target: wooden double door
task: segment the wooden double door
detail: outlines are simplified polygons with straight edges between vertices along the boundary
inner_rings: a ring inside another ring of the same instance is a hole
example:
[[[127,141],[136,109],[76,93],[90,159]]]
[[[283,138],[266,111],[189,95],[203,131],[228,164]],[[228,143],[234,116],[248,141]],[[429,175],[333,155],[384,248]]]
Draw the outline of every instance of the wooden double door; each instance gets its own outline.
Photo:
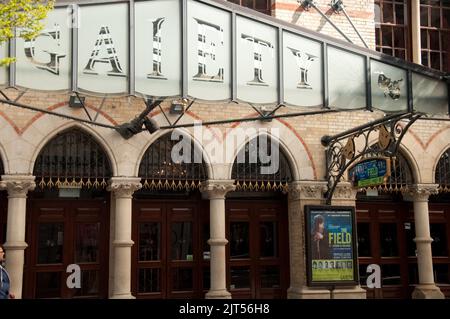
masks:
[[[24,298],[107,298],[109,225],[109,206],[106,200],[40,199],[30,199],[27,213],[27,242],[29,246],[26,251],[24,282]],[[67,267],[72,264],[79,265],[81,288],[72,288],[67,285],[67,279],[74,271]]]
[[[206,242],[209,238],[209,201],[197,200],[160,200],[134,199],[133,204],[133,238],[134,244],[132,252],[132,292],[138,298],[157,298],[161,299],[188,298],[203,298],[209,287],[209,246]]]
[[[260,299],[286,298],[289,285],[289,256],[287,199],[257,199],[237,200],[229,199],[226,203],[227,237],[229,242],[227,246],[227,283],[233,298]]]

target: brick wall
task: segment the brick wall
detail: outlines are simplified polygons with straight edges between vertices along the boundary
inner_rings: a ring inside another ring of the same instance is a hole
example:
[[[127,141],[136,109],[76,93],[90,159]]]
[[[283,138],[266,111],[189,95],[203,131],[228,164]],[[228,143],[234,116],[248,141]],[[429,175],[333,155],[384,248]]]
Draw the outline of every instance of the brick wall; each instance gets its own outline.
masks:
[[[308,154],[314,170],[314,178],[323,180],[325,175],[325,166],[324,149],[320,141],[323,135],[333,135],[383,116],[383,112],[354,111],[302,117],[286,118],[263,124],[257,120],[244,125],[252,126],[279,127],[293,136],[287,143],[287,149],[295,150],[302,146]],[[433,169],[443,151],[450,146],[450,122],[440,121],[417,121],[407,133],[404,140],[404,146],[413,164],[420,173],[423,182],[432,182]],[[16,147],[23,138],[25,145],[32,143],[37,149],[42,146],[42,136],[34,136],[26,131],[37,129],[42,131],[44,127],[41,121],[47,121],[45,125],[55,126],[51,130],[56,131],[61,125],[61,120],[56,117],[18,108],[0,103],[0,147],[4,147],[5,153],[17,152]],[[133,97],[119,97],[103,99],[99,97],[87,96],[86,104],[93,119],[99,112],[98,121],[112,125],[120,124],[129,121],[144,110],[145,106],[142,99]],[[195,120],[207,121],[250,117],[258,115],[247,103],[222,103],[218,104],[196,101],[187,114],[181,122],[191,122]],[[32,91],[28,91],[20,98],[18,102],[87,119],[84,109],[72,109],[67,106],[69,95],[65,94]],[[140,148],[147,144],[153,137],[148,133],[143,131],[131,140],[124,140],[117,132],[107,129],[98,133],[101,137],[107,132],[114,144],[133,142],[134,138],[139,145],[134,148]],[[213,125],[214,128],[219,130],[215,136],[219,141],[223,141],[226,135],[226,130],[245,124],[233,122],[223,125]],[[277,111],[277,114],[312,110],[309,108],[293,107],[284,107]],[[157,118],[160,126],[169,125],[158,109],[151,114]],[[14,89],[6,89],[5,91],[11,99],[15,99],[19,93]],[[163,109],[169,114],[170,104],[168,100],[162,104]],[[177,116],[168,114],[170,121],[174,122]],[[40,150],[36,149],[31,152],[36,154]],[[7,144],[4,140],[11,140],[11,144]],[[42,132],[43,136],[53,133]],[[92,126],[93,130],[101,130],[96,127]],[[136,149],[137,154],[144,150]]]
[[[329,35],[344,40],[346,39],[313,8],[306,10],[295,0],[274,0],[272,4],[272,16],[324,34]],[[345,9],[350,18],[370,48],[375,49],[375,43],[374,6],[374,0],[344,0]],[[363,46],[362,42],[343,13],[335,13],[330,6],[331,0],[315,0],[319,9],[336,25],[357,45]]]

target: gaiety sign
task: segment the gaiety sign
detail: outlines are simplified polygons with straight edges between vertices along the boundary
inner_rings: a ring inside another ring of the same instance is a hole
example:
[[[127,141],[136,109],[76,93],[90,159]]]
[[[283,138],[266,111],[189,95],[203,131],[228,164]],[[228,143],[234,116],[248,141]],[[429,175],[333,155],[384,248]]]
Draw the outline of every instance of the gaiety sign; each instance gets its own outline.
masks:
[[[360,51],[355,47],[323,40],[319,34],[279,24],[273,20],[241,12],[239,8],[226,2],[203,0],[149,0],[143,1],[92,3],[57,7],[45,20],[45,28],[37,38],[30,40],[17,39],[10,52],[18,58],[10,73],[4,68],[0,70],[0,83],[41,90],[75,90],[101,94],[136,94],[148,96],[188,96],[211,101],[235,99],[255,103],[281,103],[298,106],[323,106],[325,101],[332,107],[349,109],[371,107],[387,111],[402,111],[408,108],[408,100],[414,99],[416,108],[429,106],[432,98],[434,113],[448,110],[446,82],[408,69],[407,65],[386,57],[380,58],[376,52]],[[4,45],[0,50],[0,56],[8,55],[8,48]],[[413,96],[407,92],[409,83],[413,86]],[[368,69],[371,73],[370,82],[367,76]],[[420,90],[414,90],[415,84]]]

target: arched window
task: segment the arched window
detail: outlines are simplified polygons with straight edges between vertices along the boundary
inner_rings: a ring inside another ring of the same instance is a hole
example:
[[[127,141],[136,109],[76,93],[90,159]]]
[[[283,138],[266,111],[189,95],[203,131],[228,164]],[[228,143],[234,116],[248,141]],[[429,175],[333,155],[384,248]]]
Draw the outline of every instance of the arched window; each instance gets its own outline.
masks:
[[[438,162],[435,173],[435,182],[440,185],[439,186],[439,191],[444,192],[450,192],[450,148],[443,153]]]
[[[33,173],[37,179],[37,185],[41,188],[50,187],[48,188],[64,186],[94,188],[106,188],[108,179],[112,176],[110,163],[107,155],[103,149],[94,139],[91,135],[76,128],[61,133],[56,136],[46,144],[39,154],[36,160]]]
[[[195,147],[194,142],[189,136],[185,135],[179,140],[172,140],[170,132],[152,143],[145,153],[140,164],[139,171],[139,177],[141,177],[144,189],[156,190],[165,189],[180,190],[184,189],[186,190],[198,188],[200,185],[207,177],[202,155],[202,151]],[[172,158],[172,150],[174,154],[177,158]],[[180,145],[184,145],[183,149]]]
[[[251,191],[286,191],[289,181],[292,181],[292,175],[290,166],[286,157],[279,147],[279,143],[264,134],[255,138],[248,142],[243,149],[240,150],[234,162],[232,170],[232,179],[236,179],[236,190]]]

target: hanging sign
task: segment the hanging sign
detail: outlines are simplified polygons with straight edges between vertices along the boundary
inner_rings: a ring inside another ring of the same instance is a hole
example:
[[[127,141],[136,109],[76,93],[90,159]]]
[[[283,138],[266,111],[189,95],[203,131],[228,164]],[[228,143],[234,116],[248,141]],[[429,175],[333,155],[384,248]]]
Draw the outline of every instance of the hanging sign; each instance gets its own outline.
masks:
[[[354,186],[359,188],[362,187],[368,187],[381,185],[385,183],[388,176],[390,176],[390,158],[372,158],[370,159],[364,160],[358,163],[349,169],[349,180],[352,181]]]
[[[355,223],[355,214],[354,207],[336,206],[313,206],[305,205],[306,227],[307,257],[307,264],[308,286],[315,286],[338,285],[358,284],[357,258]]]

